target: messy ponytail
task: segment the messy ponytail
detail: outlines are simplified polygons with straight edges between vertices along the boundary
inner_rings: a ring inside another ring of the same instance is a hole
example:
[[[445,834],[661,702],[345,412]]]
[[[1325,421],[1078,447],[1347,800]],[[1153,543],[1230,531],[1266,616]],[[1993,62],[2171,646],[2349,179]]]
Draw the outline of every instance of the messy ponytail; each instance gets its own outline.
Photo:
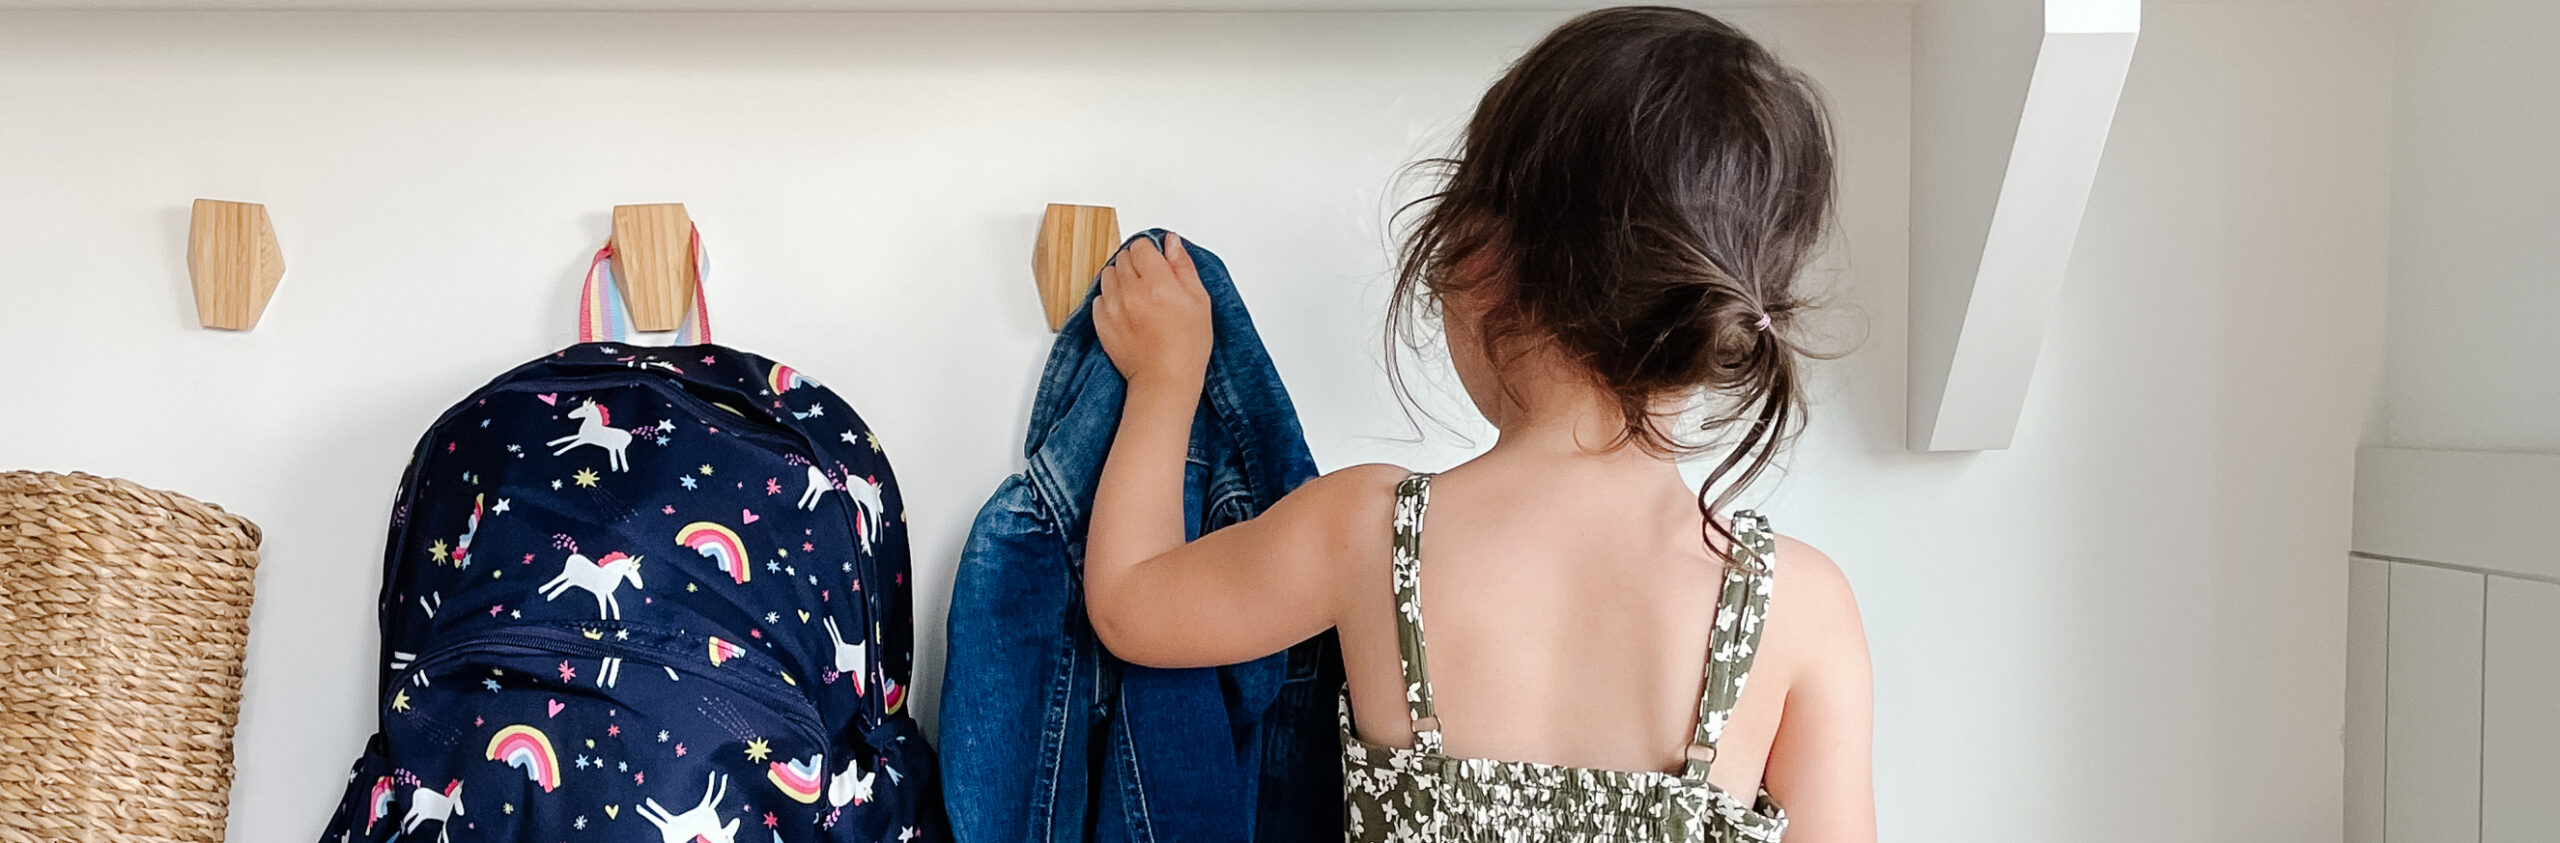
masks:
[[[1564,24],[1517,61],[1481,100],[1455,155],[1416,164],[1438,187],[1398,213],[1410,215],[1390,307],[1390,341],[1419,342],[1412,321],[1460,294],[1482,292],[1484,352],[1498,368],[1550,344],[1616,399],[1625,426],[1610,447],[1633,445],[1669,459],[1725,450],[1699,492],[1709,530],[1731,537],[1717,515],[1768,468],[1803,420],[1800,360],[1813,355],[1795,340],[1806,304],[1796,285],[1829,221],[1835,173],[1826,111],[1812,83],[1739,31],[1704,13],[1665,7],[1627,7],[1588,12]],[[1685,437],[1656,408],[1664,398],[1708,395],[1702,438]]]

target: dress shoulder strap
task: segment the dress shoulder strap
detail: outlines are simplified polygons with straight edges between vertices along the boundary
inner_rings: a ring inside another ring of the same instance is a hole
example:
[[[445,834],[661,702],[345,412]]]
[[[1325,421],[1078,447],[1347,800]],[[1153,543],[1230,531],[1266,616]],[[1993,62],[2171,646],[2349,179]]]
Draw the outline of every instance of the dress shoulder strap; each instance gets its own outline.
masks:
[[[1431,474],[1411,473],[1396,487],[1391,552],[1400,658],[1405,682],[1405,694],[1417,749],[1435,755],[1442,753],[1443,741],[1429,677],[1423,623],[1419,605],[1419,576],[1422,524],[1428,505]]]
[[[1772,587],[1775,540],[1766,518],[1750,510],[1734,515],[1731,533],[1735,541],[1729,552],[1710,638],[1704,685],[1695,734],[1684,768],[1684,777],[1703,782],[1715,758],[1717,745],[1742,691],[1761,640]]]

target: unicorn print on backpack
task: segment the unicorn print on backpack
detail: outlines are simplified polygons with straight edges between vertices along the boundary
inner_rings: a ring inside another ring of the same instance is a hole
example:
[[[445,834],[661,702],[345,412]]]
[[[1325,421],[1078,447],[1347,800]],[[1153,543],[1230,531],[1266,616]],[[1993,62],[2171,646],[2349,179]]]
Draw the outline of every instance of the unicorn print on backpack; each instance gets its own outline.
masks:
[[[463,783],[457,779],[441,794],[423,785],[417,787],[411,797],[411,805],[401,824],[401,834],[406,835],[412,833],[423,823],[431,821],[439,823],[437,843],[444,843],[449,835],[451,816],[466,814],[460,795]]]
[[[852,680],[857,695],[864,693],[864,678],[867,667],[866,651],[867,643],[848,642],[841,636],[837,622],[833,617],[823,618],[823,624],[833,645],[833,659],[835,672]]]
[[[629,465],[625,451],[633,439],[631,432],[611,427],[609,411],[592,400],[586,400],[566,415],[570,418],[581,419],[581,424],[576,433],[548,441],[546,445],[559,446],[552,455],[563,455],[582,445],[594,445],[608,451],[609,467],[615,471],[629,471]]]
[[[885,507],[880,486],[876,481],[846,472],[844,488],[856,507],[856,533],[864,552],[869,553],[882,528],[882,514]]]
[[[478,533],[484,512],[484,495],[475,495],[472,509],[464,533],[459,537],[451,554],[454,566],[458,568],[468,568],[471,546]]]
[[[740,821],[734,817],[722,825],[717,812],[717,803],[726,796],[728,777],[714,773],[709,776],[704,796],[698,805],[679,814],[671,814],[652,797],[646,800],[637,812],[658,829],[664,843],[688,843],[692,841],[707,841],[711,843],[733,843]]]
[[[562,572],[539,589],[547,601],[555,599],[572,587],[586,590],[596,599],[602,619],[614,620],[622,617],[615,593],[623,582],[629,582],[635,590],[643,587],[639,568],[643,557],[632,557],[617,551],[609,553],[600,560],[593,561],[573,551],[565,561]]]
[[[836,486],[823,470],[814,465],[807,467],[805,489],[797,501],[798,508],[805,510],[815,510],[826,493],[836,490]]]
[[[858,760],[848,760],[843,771],[835,775],[828,784],[827,797],[831,806],[839,808],[849,805],[860,805],[872,800],[876,772],[857,772],[859,767]]]

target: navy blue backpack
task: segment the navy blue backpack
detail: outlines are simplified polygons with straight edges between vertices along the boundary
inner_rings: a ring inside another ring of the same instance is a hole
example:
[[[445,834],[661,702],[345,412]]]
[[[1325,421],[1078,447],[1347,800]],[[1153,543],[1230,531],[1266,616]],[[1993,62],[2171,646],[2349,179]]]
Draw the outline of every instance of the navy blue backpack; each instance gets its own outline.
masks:
[[[635,841],[721,843],[945,840],[934,758],[905,706],[913,665],[910,563],[898,489],[879,441],[845,401],[787,365],[712,344],[646,347],[587,341],[509,371],[444,413],[419,443],[392,512],[381,599],[380,725],[355,768],[324,841]],[[606,252],[599,253],[581,310],[582,340],[622,325]],[[703,318],[697,296],[688,335],[699,336]]]

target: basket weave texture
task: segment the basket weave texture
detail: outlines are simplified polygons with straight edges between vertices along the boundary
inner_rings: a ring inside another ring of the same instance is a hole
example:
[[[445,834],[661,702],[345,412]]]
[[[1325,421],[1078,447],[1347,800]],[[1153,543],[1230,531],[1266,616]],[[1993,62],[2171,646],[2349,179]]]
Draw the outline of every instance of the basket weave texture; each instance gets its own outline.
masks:
[[[217,506],[119,479],[22,471],[0,473],[0,843],[71,841],[222,841],[232,772],[231,735],[237,713],[260,530],[254,523]]]

